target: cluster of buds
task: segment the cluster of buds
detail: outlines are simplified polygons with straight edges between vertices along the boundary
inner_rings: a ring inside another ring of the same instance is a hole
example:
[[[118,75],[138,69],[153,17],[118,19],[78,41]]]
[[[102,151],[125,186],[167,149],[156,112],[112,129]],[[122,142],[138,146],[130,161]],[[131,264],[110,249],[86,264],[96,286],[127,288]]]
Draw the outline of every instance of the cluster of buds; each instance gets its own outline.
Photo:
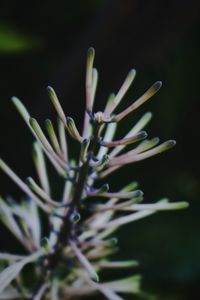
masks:
[[[137,182],[132,182],[115,192],[109,190],[109,184],[105,181],[108,175],[127,164],[134,163],[145,159],[172,148],[176,144],[173,139],[160,144],[158,138],[147,139],[147,134],[143,129],[152,117],[152,113],[146,113],[131,129],[122,139],[114,139],[117,128],[122,120],[154,95],[161,88],[161,81],[156,82],[138,99],[122,112],[115,114],[116,109],[125,95],[135,77],[135,70],[130,71],[121,87],[116,95],[112,94],[109,98],[104,111],[95,113],[93,109],[98,77],[98,71],[93,67],[94,57],[94,49],[90,48],[87,55],[86,76],[86,107],[82,134],[77,128],[73,119],[65,114],[53,88],[48,87],[47,91],[58,116],[58,125],[57,130],[49,118],[45,121],[46,133],[42,129],[37,120],[31,117],[27,110],[18,98],[13,97],[12,101],[36,140],[33,145],[33,160],[38,176],[37,181],[29,176],[25,182],[0,158],[0,167],[21,189],[26,196],[19,202],[10,198],[4,199],[0,197],[0,218],[3,223],[13,234],[26,250],[27,255],[17,255],[10,253],[0,253],[0,299],[31,299],[35,300],[46,299],[56,300],[61,299],[79,299],[83,297],[100,293],[105,299],[114,300],[122,300],[123,294],[140,294],[140,277],[134,269],[138,264],[136,260],[120,261],[112,261],[109,256],[117,251],[117,239],[111,236],[120,226],[140,219],[160,211],[185,208],[189,204],[185,202],[171,203],[166,198],[151,204],[142,204],[143,192],[137,188]],[[102,269],[133,268],[133,276],[105,282],[100,281]],[[46,164],[46,158],[55,170],[55,176],[62,179],[63,184],[62,197],[58,200],[53,197]],[[67,135],[78,143],[80,150],[78,160],[71,159],[68,155]],[[26,283],[26,271],[24,267],[28,264],[33,264],[32,273],[27,275],[32,279],[32,285]],[[48,229],[48,233],[44,236],[43,223]],[[127,145],[134,145],[131,150],[126,151]]]

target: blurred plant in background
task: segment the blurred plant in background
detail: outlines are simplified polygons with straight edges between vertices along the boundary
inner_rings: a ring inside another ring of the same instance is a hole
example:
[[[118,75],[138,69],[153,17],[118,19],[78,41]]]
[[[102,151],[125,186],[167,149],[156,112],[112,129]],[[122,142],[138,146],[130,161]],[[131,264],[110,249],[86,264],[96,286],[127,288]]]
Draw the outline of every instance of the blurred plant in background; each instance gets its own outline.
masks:
[[[8,54],[15,53],[23,52],[28,50],[32,50],[36,48],[41,47],[41,42],[39,38],[33,37],[31,37],[22,33],[6,23],[0,22],[0,54],[4,53]]]
[[[94,57],[94,49],[90,48],[87,55],[86,78],[86,106],[82,135],[78,130],[73,119],[66,116],[55,92],[51,87],[47,88],[49,96],[58,115],[58,125],[57,130],[49,118],[45,122],[47,136],[43,131],[36,119],[32,118],[24,106],[18,98],[13,97],[12,101],[31,131],[35,139],[33,147],[33,158],[38,176],[39,183],[29,176],[26,183],[19,178],[1,158],[0,167],[22,190],[27,195],[19,202],[9,198],[5,200],[0,197],[0,217],[2,222],[14,235],[24,247],[28,253],[27,255],[18,255],[7,253],[0,253],[2,271],[0,275],[0,299],[78,299],[82,297],[99,293],[103,294],[106,299],[115,300],[123,299],[121,294],[135,294],[144,298],[149,297],[140,289],[140,276],[135,274],[129,277],[103,282],[99,279],[99,274],[105,269],[135,268],[138,264],[136,260],[120,261],[111,260],[109,256],[117,251],[116,245],[117,240],[111,235],[123,225],[140,219],[163,210],[171,210],[184,208],[188,206],[188,202],[181,202],[169,203],[169,199],[162,199],[152,204],[142,204],[143,192],[137,188],[137,182],[130,182],[124,187],[115,192],[110,191],[106,179],[108,175],[128,164],[143,160],[172,148],[176,144],[173,139],[160,144],[158,138],[147,139],[147,133],[142,130],[151,119],[152,113],[146,113],[131,129],[122,139],[114,139],[117,128],[122,120],[154,95],[161,88],[161,81],[156,82],[140,97],[120,113],[114,113],[135,78],[136,73],[134,69],[129,72],[124,82],[116,95],[111,94],[103,111],[94,112],[93,108],[98,79],[98,71],[93,67]],[[44,154],[57,173],[58,181],[62,180],[63,186],[62,196],[52,194],[52,185],[58,185],[51,182]],[[79,144],[80,153],[77,161],[69,157],[67,144],[66,133]],[[30,277],[34,280],[28,282],[23,268],[31,263],[33,267]],[[137,145],[133,148],[126,150],[132,144]]]

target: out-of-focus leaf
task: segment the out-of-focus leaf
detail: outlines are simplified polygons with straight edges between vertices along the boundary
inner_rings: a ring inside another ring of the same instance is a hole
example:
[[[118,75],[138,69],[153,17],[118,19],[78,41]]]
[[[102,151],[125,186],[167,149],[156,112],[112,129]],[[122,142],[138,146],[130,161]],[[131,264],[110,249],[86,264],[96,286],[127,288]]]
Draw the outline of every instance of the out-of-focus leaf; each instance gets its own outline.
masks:
[[[41,41],[39,38],[26,35],[22,33],[18,30],[9,25],[1,23],[0,24],[0,53],[6,54],[13,53],[22,52],[30,50],[37,48],[41,46]]]

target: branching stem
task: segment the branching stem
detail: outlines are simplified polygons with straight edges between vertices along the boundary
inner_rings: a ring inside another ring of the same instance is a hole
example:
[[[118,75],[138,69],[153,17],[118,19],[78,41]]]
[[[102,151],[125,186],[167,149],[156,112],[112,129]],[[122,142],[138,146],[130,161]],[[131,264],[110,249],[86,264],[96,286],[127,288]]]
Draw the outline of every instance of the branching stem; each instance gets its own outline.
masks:
[[[63,249],[67,244],[70,239],[74,238],[72,234],[73,234],[73,222],[71,221],[71,217],[75,210],[80,213],[81,211],[81,200],[85,185],[87,184],[88,177],[90,169],[90,159],[94,158],[99,139],[100,128],[102,124],[94,122],[93,125],[93,135],[91,139],[90,147],[88,152],[87,159],[80,167],[77,171],[77,177],[75,185],[74,194],[73,198],[71,202],[70,208],[66,209],[66,213],[63,217],[63,222],[57,235],[57,242],[56,247],[53,253],[49,255],[48,260],[48,268],[52,269],[56,267],[63,259],[62,255]]]

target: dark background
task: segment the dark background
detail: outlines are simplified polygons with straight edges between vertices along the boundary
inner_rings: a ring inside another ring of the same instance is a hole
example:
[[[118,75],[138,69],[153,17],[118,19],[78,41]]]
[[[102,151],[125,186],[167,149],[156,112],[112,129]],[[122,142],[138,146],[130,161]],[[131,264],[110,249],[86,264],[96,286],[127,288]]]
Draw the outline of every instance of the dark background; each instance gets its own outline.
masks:
[[[0,2],[0,127],[1,155],[16,172],[23,178],[34,173],[30,153],[33,139],[9,100],[12,95],[18,96],[28,108],[31,114],[41,121],[48,117],[55,119],[55,114],[46,93],[46,86],[50,84],[56,89],[66,113],[76,119],[79,128],[83,119],[85,62],[87,48],[93,46],[96,50],[95,66],[98,67],[100,80],[97,94],[96,109],[103,109],[108,93],[117,91],[128,71],[133,67],[137,69],[137,77],[128,95],[124,101],[124,105],[130,104],[130,99],[139,96],[156,80],[163,80],[163,87],[160,92],[127,120],[124,124],[122,132],[126,132],[144,111],[153,111],[154,117],[148,128],[149,136],[159,136],[162,141],[174,137],[177,141],[177,147],[167,153],[124,169],[111,178],[112,187],[119,188],[128,181],[136,179],[145,193],[146,202],[154,201],[167,195],[173,201],[190,201],[190,208],[184,211],[161,213],[125,227],[119,232],[121,250],[120,257],[140,260],[141,266],[138,271],[143,274],[143,288],[163,300],[180,300],[199,299],[200,289],[200,227],[199,210],[200,206],[199,191],[199,114],[200,26],[200,1],[156,1],[132,0],[38,1],[19,1],[9,0]],[[0,172],[0,191],[3,196],[8,194],[18,197],[22,194],[9,179]],[[15,252],[18,246],[9,233],[2,227],[1,249]]]

